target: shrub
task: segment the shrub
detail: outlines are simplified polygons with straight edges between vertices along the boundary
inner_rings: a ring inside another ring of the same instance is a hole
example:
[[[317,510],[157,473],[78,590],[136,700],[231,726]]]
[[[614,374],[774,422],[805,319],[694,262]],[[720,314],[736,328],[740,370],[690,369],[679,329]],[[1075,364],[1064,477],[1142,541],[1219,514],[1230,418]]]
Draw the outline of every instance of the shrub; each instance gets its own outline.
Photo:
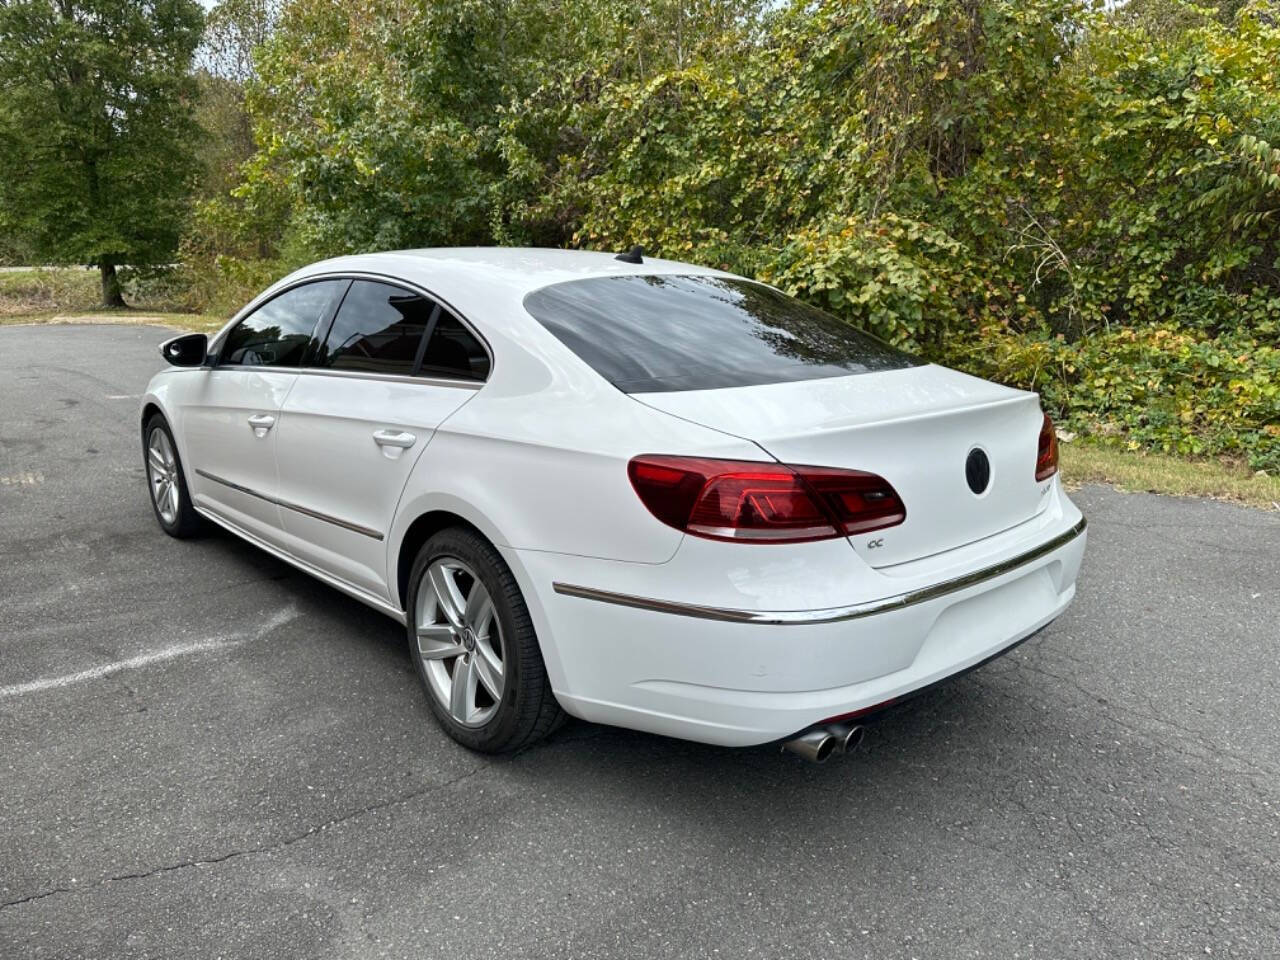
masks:
[[[549,0],[521,0],[497,10],[469,0],[292,0],[263,56],[249,102],[259,146],[232,195],[202,205],[186,247],[195,298],[204,306],[240,299],[296,261],[387,246],[495,242],[619,249],[641,242],[650,252],[761,277],[927,357],[1040,390],[1069,427],[1113,442],[1173,451],[1234,454],[1274,467],[1276,354],[1280,317],[1280,18],[1274,2],[1233,3],[1226,14],[1177,0],[1092,5],[1084,0],[795,1],[789,5],[653,2],[638,19],[632,6],[586,0],[571,19]]]
[[[1171,453],[1244,457],[1254,469],[1280,470],[1280,350],[1273,336],[1264,340],[1248,333],[1232,332],[1215,335],[1163,325],[1097,331],[1070,343],[1061,336],[1013,333],[986,328],[955,347],[958,364],[978,374],[1039,391],[1059,426],[1128,449],[1147,448]]]

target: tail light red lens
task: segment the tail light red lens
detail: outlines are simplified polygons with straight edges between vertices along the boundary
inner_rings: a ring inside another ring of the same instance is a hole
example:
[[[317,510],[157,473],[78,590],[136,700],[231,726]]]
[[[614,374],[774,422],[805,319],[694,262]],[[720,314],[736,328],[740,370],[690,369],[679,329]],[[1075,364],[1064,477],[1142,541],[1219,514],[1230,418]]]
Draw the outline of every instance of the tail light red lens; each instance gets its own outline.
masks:
[[[662,522],[688,533],[713,539],[758,542],[789,543],[826,539],[890,527],[905,520],[905,507],[893,487],[880,476],[859,471],[768,463],[654,455],[635,457],[627,467],[633,487],[646,507]]]
[[[1050,417],[1045,413],[1039,437],[1037,458],[1035,469],[1035,481],[1041,481],[1051,477],[1058,472],[1058,451],[1055,428]]]

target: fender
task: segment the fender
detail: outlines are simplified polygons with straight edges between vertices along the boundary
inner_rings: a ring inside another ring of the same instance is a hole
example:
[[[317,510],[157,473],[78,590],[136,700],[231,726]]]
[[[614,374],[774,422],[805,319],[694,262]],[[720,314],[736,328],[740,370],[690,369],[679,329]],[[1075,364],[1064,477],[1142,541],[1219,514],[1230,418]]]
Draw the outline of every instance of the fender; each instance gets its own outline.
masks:
[[[565,673],[551,629],[550,622],[542,605],[539,592],[517,550],[511,547],[508,539],[485,513],[466,500],[444,491],[428,491],[403,498],[397,509],[395,522],[387,538],[387,582],[393,605],[403,609],[405,602],[399,595],[398,563],[406,533],[417,519],[429,513],[441,511],[454,514],[474,527],[493,544],[512,571],[530,614],[553,690],[562,690],[565,686]],[[420,465],[410,477],[411,487]]]

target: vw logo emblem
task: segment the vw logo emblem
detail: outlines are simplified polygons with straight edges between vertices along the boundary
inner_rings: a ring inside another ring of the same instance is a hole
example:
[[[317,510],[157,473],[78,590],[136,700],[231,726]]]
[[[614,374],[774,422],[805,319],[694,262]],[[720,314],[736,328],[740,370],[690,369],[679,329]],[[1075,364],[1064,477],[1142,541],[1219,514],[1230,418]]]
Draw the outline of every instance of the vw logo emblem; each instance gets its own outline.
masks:
[[[981,448],[974,448],[969,452],[965,465],[965,475],[970,490],[976,495],[980,495],[986,491],[989,485],[991,476],[991,465],[987,455]]]

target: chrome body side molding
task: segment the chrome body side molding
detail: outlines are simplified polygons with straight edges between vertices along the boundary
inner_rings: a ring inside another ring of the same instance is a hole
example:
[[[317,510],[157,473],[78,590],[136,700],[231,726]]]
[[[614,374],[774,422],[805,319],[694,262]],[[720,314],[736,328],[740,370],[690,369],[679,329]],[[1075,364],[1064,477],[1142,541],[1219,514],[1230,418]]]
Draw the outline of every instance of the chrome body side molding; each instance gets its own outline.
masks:
[[[385,536],[379,531],[296,504],[276,498],[212,474],[197,467],[194,472],[203,478],[286,509],[351,531],[381,541]]]
[[[821,610],[778,611],[755,611],[707,606],[642,597],[558,582],[553,583],[554,592],[562,595],[651,611],[702,619],[776,626],[827,623],[858,619],[927,602],[1004,575],[1053,552],[1080,536],[1088,525],[1082,516],[1075,525],[1034,548],[987,567],[922,588],[878,600]]]

